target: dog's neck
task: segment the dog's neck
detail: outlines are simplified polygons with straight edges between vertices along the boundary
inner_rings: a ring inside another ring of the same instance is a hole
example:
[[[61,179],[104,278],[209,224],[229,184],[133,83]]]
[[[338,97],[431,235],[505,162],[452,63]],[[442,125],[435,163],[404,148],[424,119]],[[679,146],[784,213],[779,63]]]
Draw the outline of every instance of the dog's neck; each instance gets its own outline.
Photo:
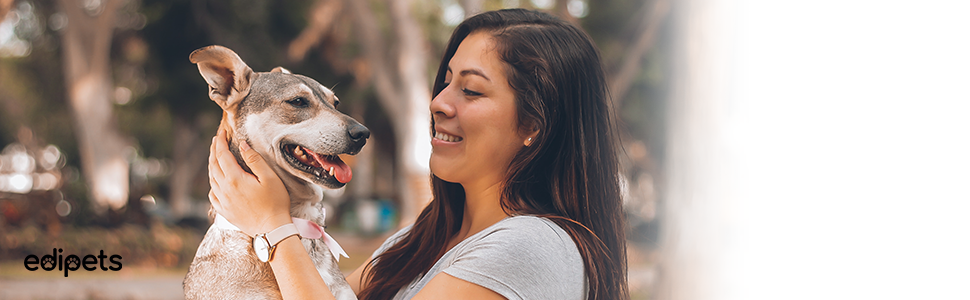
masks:
[[[323,197],[323,188],[314,184],[311,184],[289,174],[284,172],[286,174],[280,175],[282,181],[287,189],[290,199],[290,214],[291,216],[315,221],[322,225],[324,220],[321,219],[319,208],[313,208],[321,202]]]
[[[278,166],[274,164],[269,165],[280,178],[287,190],[290,200],[290,216],[307,219],[314,220],[317,216],[308,212],[307,205],[314,206],[321,201],[323,197],[323,188],[307,182],[284,171]],[[248,173],[253,173],[247,165],[241,155],[239,148],[239,142],[246,140],[245,137],[237,137],[238,132],[234,129],[232,115],[224,112],[223,118],[220,124],[220,130],[225,130],[227,134],[229,149],[241,167]]]

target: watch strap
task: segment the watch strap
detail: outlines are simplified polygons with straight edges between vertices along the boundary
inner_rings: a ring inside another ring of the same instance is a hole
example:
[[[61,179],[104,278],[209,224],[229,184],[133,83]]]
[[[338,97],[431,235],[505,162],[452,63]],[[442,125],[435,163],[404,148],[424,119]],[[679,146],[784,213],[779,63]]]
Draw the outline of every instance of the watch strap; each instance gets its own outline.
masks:
[[[295,224],[289,223],[281,226],[265,234],[265,237],[269,244],[271,248],[275,247],[277,244],[286,238],[295,235],[299,235],[299,232]]]

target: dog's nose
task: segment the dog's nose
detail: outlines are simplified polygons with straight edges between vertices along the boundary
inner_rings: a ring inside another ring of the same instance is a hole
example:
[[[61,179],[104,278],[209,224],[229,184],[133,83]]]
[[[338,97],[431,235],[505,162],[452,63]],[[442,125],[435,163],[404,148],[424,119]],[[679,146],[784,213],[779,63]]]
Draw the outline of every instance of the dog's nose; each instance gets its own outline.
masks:
[[[360,124],[353,124],[348,129],[348,134],[351,139],[354,143],[358,143],[363,142],[368,138],[369,138],[370,132],[366,127]]]

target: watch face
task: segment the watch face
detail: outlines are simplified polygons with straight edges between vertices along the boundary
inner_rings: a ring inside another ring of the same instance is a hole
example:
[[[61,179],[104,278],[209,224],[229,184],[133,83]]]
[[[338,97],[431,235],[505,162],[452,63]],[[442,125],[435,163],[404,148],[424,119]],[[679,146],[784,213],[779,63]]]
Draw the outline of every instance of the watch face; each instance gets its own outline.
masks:
[[[263,262],[267,262],[269,258],[269,244],[264,235],[257,235],[253,241],[253,247],[256,254],[259,260]]]

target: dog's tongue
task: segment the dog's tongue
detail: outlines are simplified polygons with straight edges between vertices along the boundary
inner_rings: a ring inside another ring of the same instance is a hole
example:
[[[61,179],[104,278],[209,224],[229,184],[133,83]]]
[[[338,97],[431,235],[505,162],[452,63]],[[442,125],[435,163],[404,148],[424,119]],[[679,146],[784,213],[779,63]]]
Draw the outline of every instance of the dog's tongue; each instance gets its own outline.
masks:
[[[330,169],[333,168],[333,176],[338,182],[345,183],[349,182],[352,178],[352,169],[336,156],[323,156],[311,151],[304,151],[307,153],[318,163],[321,165],[325,172],[330,172]]]

